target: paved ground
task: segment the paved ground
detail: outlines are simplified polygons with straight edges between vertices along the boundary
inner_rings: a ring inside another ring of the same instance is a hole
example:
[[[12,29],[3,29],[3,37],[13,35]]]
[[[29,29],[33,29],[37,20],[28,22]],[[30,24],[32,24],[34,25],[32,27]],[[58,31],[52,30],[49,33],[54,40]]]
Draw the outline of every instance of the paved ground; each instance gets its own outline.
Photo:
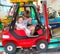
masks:
[[[60,54],[60,52],[48,52],[46,53],[28,53],[31,54]],[[16,53],[19,54],[27,54],[25,53]],[[4,53],[0,52],[0,54],[7,54],[5,53]]]
[[[48,50],[47,52],[44,53],[40,53],[38,51],[34,50],[33,51],[30,51],[30,50],[20,51],[16,53],[16,54],[60,54],[60,50],[57,49],[50,49],[50,50]],[[5,52],[2,53],[1,51],[0,54],[6,54]],[[22,53],[21,53],[22,52]],[[15,53],[14,54],[15,54]]]

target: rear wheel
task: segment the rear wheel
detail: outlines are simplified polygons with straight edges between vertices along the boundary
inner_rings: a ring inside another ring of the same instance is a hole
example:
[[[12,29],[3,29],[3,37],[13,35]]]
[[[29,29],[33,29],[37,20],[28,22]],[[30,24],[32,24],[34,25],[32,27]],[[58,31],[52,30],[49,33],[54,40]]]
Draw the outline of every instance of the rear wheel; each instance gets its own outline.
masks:
[[[37,44],[37,50],[41,52],[46,52],[48,48],[48,43],[47,42],[42,40],[43,41],[39,41]]]
[[[5,46],[5,52],[9,54],[12,54],[16,52],[16,46],[12,43],[7,43]]]

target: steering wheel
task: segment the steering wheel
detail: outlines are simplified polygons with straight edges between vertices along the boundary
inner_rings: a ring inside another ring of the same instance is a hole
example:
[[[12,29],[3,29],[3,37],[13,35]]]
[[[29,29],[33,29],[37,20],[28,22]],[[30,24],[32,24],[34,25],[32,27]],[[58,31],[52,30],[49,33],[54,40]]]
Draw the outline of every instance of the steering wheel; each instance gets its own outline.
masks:
[[[37,24],[35,28],[35,31],[38,31],[41,27],[41,25]]]
[[[43,25],[37,24],[35,28],[35,31],[38,31],[40,29],[45,29],[45,26]]]

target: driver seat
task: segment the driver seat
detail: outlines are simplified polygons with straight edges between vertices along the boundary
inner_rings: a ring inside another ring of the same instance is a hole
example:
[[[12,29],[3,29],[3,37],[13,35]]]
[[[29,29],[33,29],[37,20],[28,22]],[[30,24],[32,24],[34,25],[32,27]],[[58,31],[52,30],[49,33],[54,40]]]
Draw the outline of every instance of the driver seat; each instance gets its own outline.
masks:
[[[27,36],[24,30],[14,30],[16,34],[18,34],[20,36]]]

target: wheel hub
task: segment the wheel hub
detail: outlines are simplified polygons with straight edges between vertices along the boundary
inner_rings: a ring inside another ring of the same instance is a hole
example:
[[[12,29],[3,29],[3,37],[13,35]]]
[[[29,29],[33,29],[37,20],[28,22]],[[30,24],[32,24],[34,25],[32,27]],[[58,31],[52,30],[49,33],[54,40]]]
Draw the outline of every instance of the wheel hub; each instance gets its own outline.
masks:
[[[13,47],[12,46],[8,46],[7,49],[8,51],[12,51],[13,49]]]
[[[43,43],[41,43],[40,46],[41,49],[44,49],[45,48],[45,44]]]

